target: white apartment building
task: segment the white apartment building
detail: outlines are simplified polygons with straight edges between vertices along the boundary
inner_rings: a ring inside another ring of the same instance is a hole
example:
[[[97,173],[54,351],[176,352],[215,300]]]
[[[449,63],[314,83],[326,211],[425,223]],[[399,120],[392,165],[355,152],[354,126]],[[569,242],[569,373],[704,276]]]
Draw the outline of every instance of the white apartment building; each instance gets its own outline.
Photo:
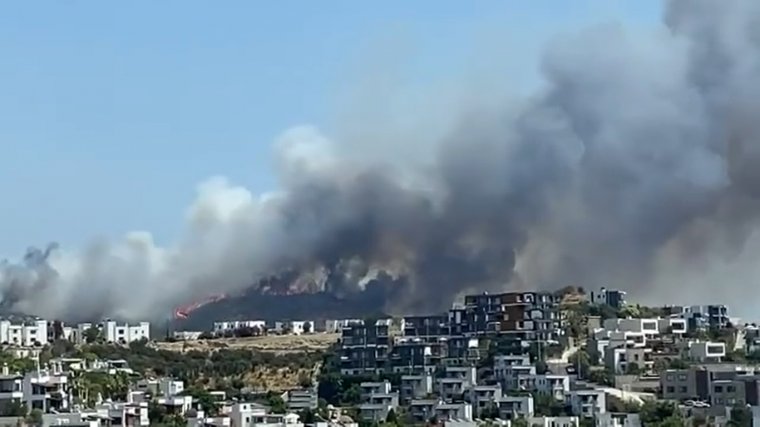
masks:
[[[288,321],[286,322],[275,322],[275,330],[279,333],[286,332],[295,335],[300,335],[306,333],[311,333],[315,332],[315,321]]]
[[[71,331],[71,340],[77,343],[84,343],[86,340],[86,336],[88,329],[95,328],[99,330],[103,339],[109,343],[117,343],[126,344],[137,341],[150,339],[150,322],[141,322],[134,324],[125,323],[121,324],[111,320],[107,320],[98,324],[86,323],[78,324],[76,328]]]
[[[42,346],[48,343],[48,326],[47,321],[40,319],[29,322],[23,322],[15,323],[8,320],[0,320],[0,343],[5,344],[27,347],[38,346]]]
[[[262,331],[266,330],[266,322],[263,320],[240,320],[236,321],[221,321],[213,323],[213,333],[221,333],[229,331],[233,331],[239,329],[245,328],[258,329]]]
[[[363,321],[359,319],[338,319],[336,320],[327,320],[323,323],[325,323],[325,332],[330,333],[340,333],[344,328],[349,326],[353,324],[360,323]]]

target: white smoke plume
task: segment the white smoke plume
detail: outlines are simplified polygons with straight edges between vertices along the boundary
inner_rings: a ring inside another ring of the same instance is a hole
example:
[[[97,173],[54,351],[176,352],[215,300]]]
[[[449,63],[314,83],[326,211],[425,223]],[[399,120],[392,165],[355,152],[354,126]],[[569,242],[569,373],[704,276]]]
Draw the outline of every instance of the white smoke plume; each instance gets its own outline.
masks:
[[[306,287],[315,282],[333,292],[360,292],[370,277],[389,271],[401,284],[390,289],[385,302],[398,311],[440,309],[463,291],[514,287],[553,288],[570,284],[620,287],[650,302],[692,302],[714,300],[747,307],[758,275],[760,198],[760,73],[760,3],[750,0],[676,0],[667,3],[663,27],[632,35],[619,26],[596,27],[548,46],[542,65],[544,84],[534,95],[503,108],[471,106],[434,145],[427,134],[419,136],[431,147],[423,167],[412,169],[407,158],[376,160],[354,156],[360,141],[329,139],[311,126],[288,130],[276,144],[280,190],[260,197],[217,177],[203,184],[189,210],[183,239],[168,248],[156,247],[148,233],[133,233],[120,242],[96,242],[79,252],[33,250],[23,262],[0,266],[0,289],[6,307],[60,318],[111,317],[137,318],[161,316],[177,304],[211,294],[235,293],[283,271],[306,272],[287,286]],[[365,124],[382,136],[382,123]]]

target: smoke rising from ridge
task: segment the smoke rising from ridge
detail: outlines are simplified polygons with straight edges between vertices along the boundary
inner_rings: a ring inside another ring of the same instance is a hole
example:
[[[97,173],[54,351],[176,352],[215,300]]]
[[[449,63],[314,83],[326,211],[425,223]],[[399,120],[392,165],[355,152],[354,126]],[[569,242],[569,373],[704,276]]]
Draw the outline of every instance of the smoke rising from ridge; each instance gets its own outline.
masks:
[[[760,4],[753,1],[669,1],[663,27],[648,34],[630,34],[618,26],[597,27],[557,41],[547,48],[542,65],[544,86],[530,97],[503,108],[471,106],[431,151],[427,167],[411,168],[407,159],[358,159],[341,148],[361,141],[331,140],[312,127],[298,127],[285,132],[276,145],[280,190],[259,197],[218,177],[200,185],[195,203],[188,210],[184,235],[173,247],[157,247],[148,233],[132,233],[120,242],[96,242],[80,252],[34,251],[22,262],[0,266],[0,293],[5,304],[17,310],[61,318],[91,318],[106,315],[137,319],[164,315],[175,305],[210,294],[238,292],[254,284],[270,286],[266,278],[286,272],[298,272],[286,291],[298,291],[315,286],[339,293],[358,292],[375,276],[397,284],[388,291],[388,310],[419,312],[446,307],[456,295],[468,290],[497,290],[517,287],[550,288],[571,284],[620,287],[645,300],[705,301],[719,288],[725,302],[739,304],[758,274],[760,203],[760,86]]]

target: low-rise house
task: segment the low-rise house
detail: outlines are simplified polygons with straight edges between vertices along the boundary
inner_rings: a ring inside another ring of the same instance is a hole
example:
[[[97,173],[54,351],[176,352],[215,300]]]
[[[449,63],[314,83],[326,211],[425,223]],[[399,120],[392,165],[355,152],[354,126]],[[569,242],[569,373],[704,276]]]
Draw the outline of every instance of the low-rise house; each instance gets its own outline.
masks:
[[[566,395],[570,390],[570,379],[568,375],[543,374],[541,375],[533,375],[521,376],[518,380],[519,389],[526,391],[535,392],[540,394],[552,396],[556,400],[564,401]]]
[[[309,388],[311,389],[295,389],[285,392],[282,397],[286,404],[289,411],[298,413],[304,410],[315,410],[318,406],[318,399],[316,390]]]
[[[386,380],[381,382],[364,382],[360,383],[361,395],[362,400],[367,400],[370,395],[377,394],[389,394],[392,389],[392,384]]]
[[[582,418],[595,418],[597,415],[606,413],[606,396],[605,391],[593,389],[588,389],[586,390],[574,390],[569,392],[567,396],[567,402],[573,414]]]
[[[275,322],[275,327],[274,329],[276,333],[285,334],[299,335],[311,333],[315,333],[315,325],[314,321],[291,321],[283,322],[277,321],[279,322]]]
[[[443,378],[455,378],[464,380],[465,387],[471,387],[477,384],[477,368],[473,366],[446,366],[443,373]]]
[[[401,378],[399,393],[401,403],[407,405],[414,399],[420,399],[430,395],[433,391],[433,381],[431,373],[423,373],[425,374],[413,375],[403,375]]]
[[[360,319],[339,319],[335,320],[325,320],[323,330],[327,333],[341,333],[343,329],[350,326],[350,325],[362,322]]]
[[[46,412],[55,411],[65,411],[70,407],[69,382],[68,375],[54,367],[54,369],[43,369],[25,374],[22,388],[24,395],[24,399],[30,411],[36,409]]]
[[[536,368],[530,361],[530,356],[526,355],[512,356],[514,355],[496,355],[494,359],[493,371],[494,379],[501,385],[504,390],[518,390],[518,380],[520,376],[536,375]]]
[[[149,426],[150,422],[148,412],[148,402],[113,402],[107,401],[95,406],[95,412],[98,416],[111,420],[112,425],[135,426]]]
[[[602,287],[599,292],[591,292],[591,302],[594,304],[603,305],[607,305],[617,309],[624,307],[626,303],[625,298],[626,292],[614,289],[609,289]]]
[[[736,364],[727,364],[709,364],[692,366],[688,369],[668,370],[662,373],[660,378],[662,397],[669,400],[691,400],[726,405],[725,399],[729,397],[736,400],[737,404],[759,402],[758,397],[760,390],[759,386],[760,371],[754,367]],[[744,393],[744,395],[735,395],[736,391]]]
[[[528,424],[532,427],[579,427],[580,423],[579,417],[573,416],[551,417],[546,416],[544,417],[534,417],[528,418]]]
[[[462,378],[440,378],[436,380],[437,390],[437,394],[445,401],[463,400],[465,392],[469,386],[466,380]]]
[[[209,416],[200,410],[190,411],[186,418],[187,422],[187,427],[232,427],[232,419],[227,415]]]
[[[0,376],[0,408],[7,408],[12,405],[16,404],[20,404],[24,401],[23,384],[24,376],[20,374],[13,374],[9,372],[7,365],[3,367],[2,373]]]
[[[703,363],[720,363],[726,354],[726,343],[719,342],[689,341],[685,349],[686,357],[693,361]]]
[[[604,329],[610,331],[627,332],[642,333],[648,338],[653,338],[660,334],[659,321],[661,319],[655,318],[613,318],[604,320],[603,325]]]
[[[222,412],[231,419],[230,425],[233,427],[242,426],[249,426],[256,421],[266,420],[268,415],[268,408],[259,404],[247,402],[236,402]]]
[[[642,427],[642,425],[639,414],[633,413],[612,413],[608,412],[606,413],[597,415],[595,423],[595,427]]]
[[[388,415],[393,408],[383,404],[361,403],[357,408],[359,413],[359,417],[363,420],[367,422],[372,422],[379,423],[384,421],[387,419]]]
[[[472,420],[474,416],[473,413],[473,409],[471,404],[465,402],[451,403],[445,403],[439,402],[434,408],[434,416],[438,421],[453,420]]]
[[[220,335],[226,332],[230,332],[246,328],[262,332],[266,331],[266,321],[262,320],[237,320],[233,321],[224,321],[214,322],[213,325],[212,332],[216,335]]]
[[[467,389],[465,393],[466,400],[472,404],[475,414],[479,416],[485,410],[489,408],[496,408],[500,399],[502,398],[502,390],[500,386],[496,385],[482,385],[478,386],[473,386]]]
[[[409,406],[409,415],[413,418],[415,422],[426,422],[434,418],[439,421],[452,420],[473,420],[473,412],[472,405],[464,402],[454,403],[448,403],[439,399],[420,399],[413,400]]]
[[[174,331],[172,336],[175,340],[184,341],[194,341],[199,339],[203,335],[203,331]]]
[[[503,396],[498,400],[497,405],[499,413],[499,418],[505,420],[513,420],[519,418],[528,418],[534,416],[534,399],[532,395],[528,394],[524,394],[522,395],[509,395]]]
[[[193,400],[192,396],[178,395],[171,396],[159,397],[154,401],[159,405],[164,406],[169,414],[175,414],[184,415],[193,408]]]
[[[679,317],[685,319],[687,322],[689,330],[702,329],[723,329],[727,327],[731,324],[728,314],[728,308],[724,305],[696,305],[694,306],[682,307],[680,313],[676,313],[671,317]]]
[[[636,347],[637,348],[618,347],[620,348],[607,348],[605,352],[605,366],[616,374],[636,373],[643,372],[649,372],[652,370],[654,363],[652,359],[652,349]]]

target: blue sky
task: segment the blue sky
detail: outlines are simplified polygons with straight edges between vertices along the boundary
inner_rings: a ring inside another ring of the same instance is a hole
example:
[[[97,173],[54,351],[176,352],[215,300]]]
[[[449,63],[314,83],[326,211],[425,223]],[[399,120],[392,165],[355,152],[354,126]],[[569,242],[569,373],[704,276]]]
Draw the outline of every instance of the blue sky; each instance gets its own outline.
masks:
[[[274,138],[288,127],[308,123],[329,129],[343,94],[350,93],[374,50],[389,38],[416,46],[408,70],[414,82],[466,73],[473,54],[486,39],[508,57],[515,86],[533,85],[541,46],[555,34],[599,23],[620,22],[635,28],[656,27],[660,12],[659,1],[477,1],[437,0],[365,2],[351,1],[242,1],[208,2],[186,1],[82,2],[7,2],[0,5],[0,140],[3,150],[0,172],[0,255],[18,255],[29,245],[43,245],[51,239],[74,248],[97,236],[117,236],[130,230],[148,230],[165,243],[179,231],[184,210],[193,199],[195,186],[209,176],[221,174],[259,193],[274,186],[270,147]],[[489,68],[489,62],[481,57],[478,66]],[[503,64],[494,57],[493,67]]]

